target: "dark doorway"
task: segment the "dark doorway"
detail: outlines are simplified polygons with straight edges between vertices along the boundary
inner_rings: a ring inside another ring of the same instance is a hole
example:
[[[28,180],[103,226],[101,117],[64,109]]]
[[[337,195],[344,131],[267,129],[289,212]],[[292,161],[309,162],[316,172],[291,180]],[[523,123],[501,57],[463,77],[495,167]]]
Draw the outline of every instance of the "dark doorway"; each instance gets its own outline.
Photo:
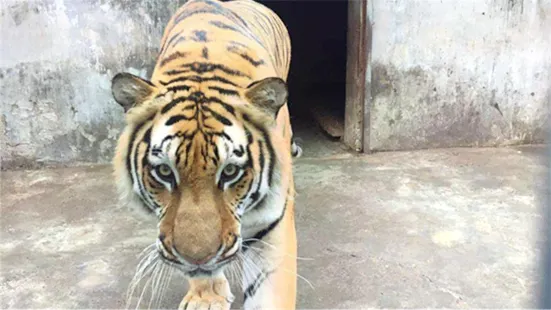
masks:
[[[348,9],[348,2],[344,0],[324,0],[261,0],[260,2],[267,6],[277,13],[286,25],[290,34],[292,46],[292,55],[291,66],[288,80],[289,88],[289,107],[296,136],[304,141],[312,136],[312,130],[325,133],[324,139],[332,138],[339,139],[343,135],[345,106],[347,41]]]

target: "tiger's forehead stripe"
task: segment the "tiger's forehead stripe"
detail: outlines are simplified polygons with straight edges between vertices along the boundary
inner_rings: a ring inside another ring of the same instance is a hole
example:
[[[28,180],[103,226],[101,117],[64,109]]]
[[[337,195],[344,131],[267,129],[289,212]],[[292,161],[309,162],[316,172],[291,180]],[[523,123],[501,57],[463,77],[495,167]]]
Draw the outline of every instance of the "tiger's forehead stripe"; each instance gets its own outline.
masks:
[[[181,69],[172,69],[162,73],[166,75],[171,76],[179,75],[192,72],[202,74],[211,72],[220,71],[228,75],[238,77],[244,77],[251,80],[251,76],[241,71],[234,69],[228,67],[222,64],[209,63],[203,62],[193,62],[191,63],[187,63],[180,66]]]

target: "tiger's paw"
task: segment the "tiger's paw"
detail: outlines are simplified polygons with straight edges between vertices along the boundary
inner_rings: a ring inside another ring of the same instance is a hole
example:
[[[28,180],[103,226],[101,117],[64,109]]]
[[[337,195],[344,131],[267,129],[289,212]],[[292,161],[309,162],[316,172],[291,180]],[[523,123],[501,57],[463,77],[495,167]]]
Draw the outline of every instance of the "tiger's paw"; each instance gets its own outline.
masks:
[[[226,278],[222,276],[223,277],[215,278],[193,279],[189,280],[190,288],[188,292],[180,304],[178,310],[229,310],[232,302],[234,301],[234,297],[231,292],[229,284]]]

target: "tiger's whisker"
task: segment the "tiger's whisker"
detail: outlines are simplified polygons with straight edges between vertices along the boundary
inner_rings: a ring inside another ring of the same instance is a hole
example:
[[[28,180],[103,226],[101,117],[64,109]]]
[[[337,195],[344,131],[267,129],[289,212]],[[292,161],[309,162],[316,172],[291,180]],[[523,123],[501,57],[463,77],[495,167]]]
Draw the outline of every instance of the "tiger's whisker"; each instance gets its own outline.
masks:
[[[136,305],[136,310],[139,307],[144,295],[145,291],[146,291],[149,284],[153,278],[154,277],[149,277],[144,286],[141,293]],[[160,261],[156,261],[154,264],[153,270],[155,270],[159,262]]]
[[[249,238],[247,239],[246,239],[242,242],[251,241],[256,241],[261,243],[273,249],[277,249],[277,247],[261,239],[253,238]],[[282,253],[285,254],[287,256],[298,259],[299,260],[315,260],[312,258],[308,258],[290,255],[291,254]],[[249,248],[254,248],[250,245],[246,245],[244,244],[241,246]]]

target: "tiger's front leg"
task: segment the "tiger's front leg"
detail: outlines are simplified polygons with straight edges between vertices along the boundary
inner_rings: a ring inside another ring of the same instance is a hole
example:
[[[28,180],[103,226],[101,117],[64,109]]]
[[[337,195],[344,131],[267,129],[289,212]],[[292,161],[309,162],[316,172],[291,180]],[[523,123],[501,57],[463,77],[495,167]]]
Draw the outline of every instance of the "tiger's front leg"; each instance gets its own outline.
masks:
[[[223,274],[212,278],[193,278],[188,280],[189,284],[189,289],[187,293],[180,304],[178,309],[185,310],[229,310],[234,298],[233,294],[231,292],[229,284],[225,276]]]

